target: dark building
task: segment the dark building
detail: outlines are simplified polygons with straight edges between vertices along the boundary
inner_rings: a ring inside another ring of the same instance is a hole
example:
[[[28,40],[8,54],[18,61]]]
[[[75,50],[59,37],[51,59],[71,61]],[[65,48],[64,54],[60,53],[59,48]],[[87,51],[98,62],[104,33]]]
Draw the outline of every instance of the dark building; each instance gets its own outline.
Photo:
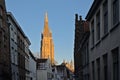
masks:
[[[88,56],[89,58],[88,52],[88,48],[89,44],[88,46],[89,33],[89,29],[88,22],[83,20],[82,19],[81,15],[79,20],[78,18],[78,14],[76,14],[75,17],[75,33],[74,48],[74,58],[75,72],[75,79],[78,80],[83,80],[85,76],[86,79],[89,75],[89,72],[86,73],[84,70],[84,69],[88,69],[87,67],[88,65],[89,60]]]
[[[9,27],[7,21],[6,11],[5,0],[0,0],[0,80],[11,80],[10,65],[11,67],[10,62],[10,57],[9,42]]]

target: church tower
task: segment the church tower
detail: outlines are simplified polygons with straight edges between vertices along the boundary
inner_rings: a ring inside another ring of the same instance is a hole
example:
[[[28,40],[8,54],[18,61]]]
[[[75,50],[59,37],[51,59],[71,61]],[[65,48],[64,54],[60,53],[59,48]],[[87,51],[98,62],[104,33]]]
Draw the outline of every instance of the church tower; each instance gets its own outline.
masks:
[[[52,66],[54,63],[54,45],[52,37],[52,33],[49,28],[48,23],[48,16],[46,12],[44,22],[44,27],[43,31],[41,35],[41,47],[40,51],[41,49],[40,53],[41,51],[40,57],[43,59],[48,59],[49,58],[51,62]]]

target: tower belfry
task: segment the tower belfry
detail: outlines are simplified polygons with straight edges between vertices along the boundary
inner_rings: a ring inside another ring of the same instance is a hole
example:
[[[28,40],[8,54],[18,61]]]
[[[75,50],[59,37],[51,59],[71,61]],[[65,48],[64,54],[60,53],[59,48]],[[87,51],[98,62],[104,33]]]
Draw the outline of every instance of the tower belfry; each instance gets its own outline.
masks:
[[[51,64],[54,64],[54,45],[52,37],[52,33],[49,28],[48,21],[48,16],[46,12],[44,20],[44,27],[43,31],[41,35],[42,36],[41,39],[41,50],[40,48],[41,56],[40,57],[44,59],[48,59],[49,58],[51,62]]]

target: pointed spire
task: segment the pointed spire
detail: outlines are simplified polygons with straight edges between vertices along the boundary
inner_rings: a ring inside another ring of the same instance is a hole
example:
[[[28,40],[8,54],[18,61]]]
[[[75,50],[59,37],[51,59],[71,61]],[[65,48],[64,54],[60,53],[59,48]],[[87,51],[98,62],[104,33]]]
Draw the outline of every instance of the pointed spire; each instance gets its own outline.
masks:
[[[51,36],[51,32],[48,25],[48,15],[46,11],[44,21],[44,27],[43,34],[49,35],[50,34]]]
[[[45,16],[45,22],[48,22],[48,15],[46,11]]]

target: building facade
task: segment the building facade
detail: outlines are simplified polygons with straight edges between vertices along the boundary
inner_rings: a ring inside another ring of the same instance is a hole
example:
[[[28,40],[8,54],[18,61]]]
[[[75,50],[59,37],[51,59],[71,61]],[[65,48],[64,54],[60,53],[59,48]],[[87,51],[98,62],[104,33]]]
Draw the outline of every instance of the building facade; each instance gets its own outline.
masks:
[[[10,56],[10,52],[9,45],[10,47],[9,43],[10,45],[9,36],[9,27],[7,21],[6,8],[5,4],[5,0],[0,0],[0,80],[11,80],[11,69],[10,71],[11,67],[10,61],[11,62]]]
[[[37,80],[37,62],[34,56],[30,50],[29,51],[29,67],[30,75],[29,73],[30,79],[31,80]]]
[[[56,72],[57,72],[55,77],[57,77],[53,80],[74,80],[74,79],[73,75],[74,77],[73,73],[74,74],[66,65],[68,64],[64,63],[63,63],[59,65],[55,65],[53,69],[54,69],[54,72],[56,68]]]
[[[19,79],[22,80],[26,80],[27,79],[28,80],[30,78],[29,75],[29,48],[28,50],[30,43],[30,42],[22,30],[20,26],[18,28],[17,34],[18,34],[17,38],[18,42],[18,57],[19,71]]]
[[[17,22],[15,18],[14,17],[11,12],[6,12],[5,1],[6,0],[0,0],[0,80],[36,80],[36,62],[35,58],[32,54],[29,49],[30,44],[31,44],[29,40],[25,34],[24,33],[20,26]]]
[[[53,79],[52,74],[53,76],[52,69],[51,63],[49,59],[37,59],[37,80],[52,80]]]
[[[120,80],[120,0],[94,0],[94,1],[86,17],[87,21],[89,21],[90,29],[89,47],[89,70],[90,74],[89,79],[92,80]]]
[[[11,62],[11,68],[12,76],[12,80],[19,80],[17,79],[22,80],[28,80],[30,79],[29,74],[30,70],[29,72],[29,48],[30,44],[31,44],[29,40],[26,36],[22,30],[20,26],[13,15],[12,14],[11,12],[7,12],[8,21],[10,33],[10,46]]]
[[[52,33],[49,28],[48,23],[48,17],[46,12],[45,16],[44,25],[44,29],[41,35],[41,40],[42,38],[41,43],[41,49],[40,50],[41,54],[41,58],[44,59],[48,59],[49,58],[51,62],[51,64],[54,64],[54,45],[52,37]]]
[[[88,62],[89,64],[89,52],[88,54],[89,47],[88,49],[89,45],[89,26],[87,25],[89,25],[87,21],[83,20],[82,19],[81,15],[79,19],[78,18],[78,14],[76,14],[75,17],[75,33],[74,48],[74,58],[75,72],[75,79],[78,80],[88,80],[89,74],[89,70],[88,72],[89,67]]]
[[[25,65],[26,75],[26,79],[24,80],[30,80],[31,76],[30,78],[30,70],[29,66],[30,60],[30,53],[29,55],[30,51],[29,53],[29,47],[31,43],[30,42],[28,38],[26,36],[24,42],[25,48],[24,46],[25,50]]]
[[[17,27],[15,18],[13,17],[11,13],[7,13],[8,20],[10,33],[10,47],[11,61],[11,70],[12,76],[12,80],[18,80],[19,78],[18,73],[19,75],[18,68],[18,58],[17,45]]]
[[[17,40],[18,44],[17,42],[18,46],[18,62],[19,66],[18,71],[19,69],[19,79],[21,80],[25,80],[26,79],[25,75],[26,76],[25,61],[25,48],[24,50],[25,46],[24,43],[25,35],[21,29],[20,26],[17,31],[17,35],[18,33],[17,38]]]

